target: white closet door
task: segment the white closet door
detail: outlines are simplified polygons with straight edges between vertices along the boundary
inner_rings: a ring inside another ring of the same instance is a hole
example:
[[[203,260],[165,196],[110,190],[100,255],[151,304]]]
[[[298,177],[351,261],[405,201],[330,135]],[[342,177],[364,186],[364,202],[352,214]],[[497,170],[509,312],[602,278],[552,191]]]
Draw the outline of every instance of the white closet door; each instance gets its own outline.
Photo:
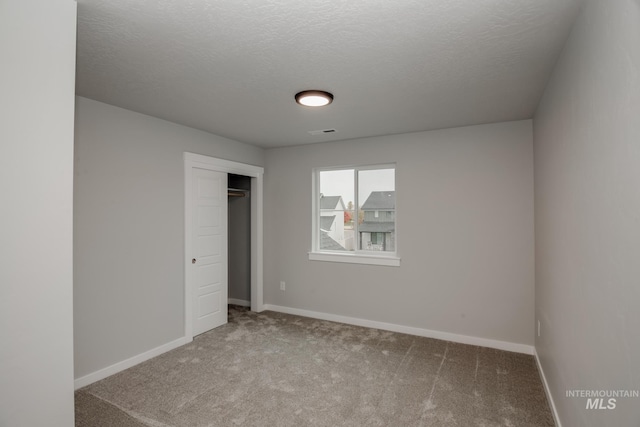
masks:
[[[192,278],[191,288],[193,292],[193,336],[197,335],[227,323],[228,279],[227,254],[227,174],[220,172],[197,168],[193,168],[192,221],[192,262],[186,267],[194,269],[189,276]]]

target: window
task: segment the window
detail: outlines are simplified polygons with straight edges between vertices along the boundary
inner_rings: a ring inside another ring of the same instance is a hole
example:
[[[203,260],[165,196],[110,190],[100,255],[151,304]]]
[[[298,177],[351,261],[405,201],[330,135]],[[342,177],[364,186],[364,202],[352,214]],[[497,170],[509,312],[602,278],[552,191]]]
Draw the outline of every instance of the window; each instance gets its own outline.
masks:
[[[314,170],[312,248],[309,257],[314,260],[390,265],[399,265],[397,254],[395,169],[395,165],[368,166]]]
[[[379,244],[383,244],[383,243],[385,240],[385,233],[378,232],[375,232],[371,233],[371,244],[377,245]]]

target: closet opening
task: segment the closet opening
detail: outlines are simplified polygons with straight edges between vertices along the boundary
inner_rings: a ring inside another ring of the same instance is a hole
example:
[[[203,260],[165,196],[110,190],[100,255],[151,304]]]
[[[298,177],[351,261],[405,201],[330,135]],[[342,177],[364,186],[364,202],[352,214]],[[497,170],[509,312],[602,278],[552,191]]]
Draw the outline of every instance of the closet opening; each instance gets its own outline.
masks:
[[[228,304],[250,308],[251,304],[251,235],[251,177],[229,173],[228,178]]]

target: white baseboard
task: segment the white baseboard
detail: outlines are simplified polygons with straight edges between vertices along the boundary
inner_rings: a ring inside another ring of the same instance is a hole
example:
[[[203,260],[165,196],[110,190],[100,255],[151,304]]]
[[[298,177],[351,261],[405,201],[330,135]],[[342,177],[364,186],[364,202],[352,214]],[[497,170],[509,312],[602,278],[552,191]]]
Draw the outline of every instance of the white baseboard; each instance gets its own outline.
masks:
[[[228,304],[236,305],[245,307],[249,307],[251,306],[251,302],[246,300],[242,300],[233,298],[228,298]]]
[[[465,344],[486,347],[532,355],[534,354],[534,347],[530,345],[521,344],[450,333],[401,325],[356,318],[287,307],[269,304],[265,304],[263,309],[272,311],[337,322],[358,326],[366,327],[413,335],[450,341]]]
[[[186,336],[178,339],[137,355],[130,358],[74,380],[74,389],[77,390],[90,384],[122,371],[152,358],[186,344],[192,341],[192,339],[187,339]]]
[[[558,412],[552,395],[543,369],[535,347],[534,348],[534,357],[536,361],[539,373],[542,380],[543,385],[547,399],[550,405],[556,427],[562,427]]]

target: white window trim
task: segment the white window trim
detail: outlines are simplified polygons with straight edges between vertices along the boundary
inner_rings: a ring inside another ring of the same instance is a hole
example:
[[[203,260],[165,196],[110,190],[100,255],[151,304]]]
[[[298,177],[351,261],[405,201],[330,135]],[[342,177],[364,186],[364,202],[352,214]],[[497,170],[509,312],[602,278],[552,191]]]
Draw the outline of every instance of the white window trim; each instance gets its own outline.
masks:
[[[318,204],[320,191],[319,184],[319,173],[324,171],[354,169],[355,173],[354,189],[357,194],[358,188],[358,171],[376,169],[393,168],[397,173],[397,166],[394,162],[385,164],[357,166],[346,166],[323,168],[313,168],[312,181],[312,249],[308,253],[309,260],[316,261],[347,263],[371,265],[390,266],[400,266],[401,259],[398,254],[398,233],[397,184],[395,190],[396,194],[395,235],[395,252],[380,253],[376,251],[356,250],[347,252],[319,250],[319,221],[320,213]],[[357,207],[359,202],[355,193],[356,215],[355,221],[357,221]]]
[[[316,261],[320,261],[346,263],[388,266],[400,266],[401,258],[395,255],[387,256],[377,256],[365,254],[348,252],[348,253],[324,251],[318,252],[308,252],[309,260]]]

